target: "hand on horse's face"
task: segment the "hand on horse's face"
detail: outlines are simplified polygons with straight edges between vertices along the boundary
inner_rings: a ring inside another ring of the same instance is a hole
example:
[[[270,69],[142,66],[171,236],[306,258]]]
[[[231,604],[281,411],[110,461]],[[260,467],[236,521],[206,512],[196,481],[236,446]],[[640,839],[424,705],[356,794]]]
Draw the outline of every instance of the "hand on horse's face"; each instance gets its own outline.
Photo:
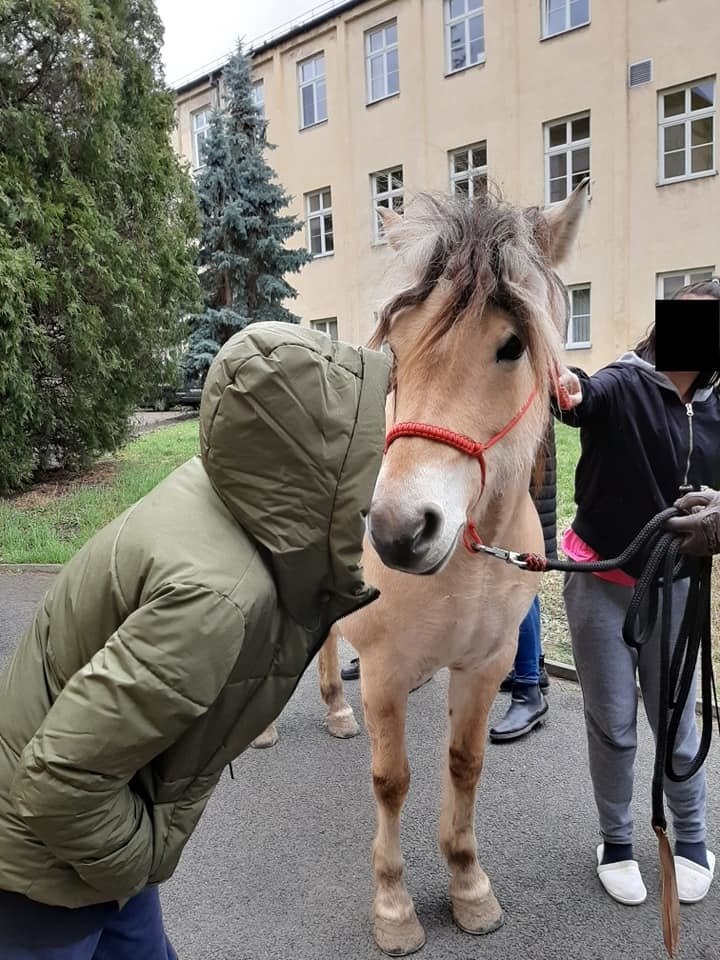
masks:
[[[557,380],[557,397],[561,410],[571,410],[582,402],[582,389],[579,379],[576,375],[566,368],[562,368],[558,373]]]

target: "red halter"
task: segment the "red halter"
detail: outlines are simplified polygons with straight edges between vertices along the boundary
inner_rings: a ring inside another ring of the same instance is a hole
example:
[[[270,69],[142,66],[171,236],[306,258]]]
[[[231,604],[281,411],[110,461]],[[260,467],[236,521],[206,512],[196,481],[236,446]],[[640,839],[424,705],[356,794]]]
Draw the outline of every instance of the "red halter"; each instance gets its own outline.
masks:
[[[479,442],[443,427],[417,422],[403,422],[395,424],[389,431],[386,438],[385,453],[396,439],[402,437],[415,437],[442,443],[478,460],[481,472],[481,496],[485,486],[486,476],[485,452],[509,433],[518,423],[529,409],[538,394],[537,386],[532,392],[526,402],[511,420],[486,442]],[[473,520],[468,520],[463,539],[464,545],[469,551],[474,553],[473,544],[481,545],[482,541]]]

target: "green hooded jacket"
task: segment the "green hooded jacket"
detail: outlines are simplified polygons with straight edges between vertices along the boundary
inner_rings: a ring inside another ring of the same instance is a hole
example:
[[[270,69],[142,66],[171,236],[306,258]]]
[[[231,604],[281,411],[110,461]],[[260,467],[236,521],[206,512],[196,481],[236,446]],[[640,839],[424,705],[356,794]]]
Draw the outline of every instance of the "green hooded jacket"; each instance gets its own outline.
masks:
[[[225,344],[208,373],[201,406],[201,456],[184,464],[129,510],[98,533],[59,573],[0,683],[0,887],[48,904],[75,907],[134,897],[145,885],[169,879],[224,769],[281,712],[334,621],[376,598],[377,592],[365,584],[360,563],[364,522],[382,457],[389,364],[383,354],[332,342],[324,335],[285,323],[254,324]]]

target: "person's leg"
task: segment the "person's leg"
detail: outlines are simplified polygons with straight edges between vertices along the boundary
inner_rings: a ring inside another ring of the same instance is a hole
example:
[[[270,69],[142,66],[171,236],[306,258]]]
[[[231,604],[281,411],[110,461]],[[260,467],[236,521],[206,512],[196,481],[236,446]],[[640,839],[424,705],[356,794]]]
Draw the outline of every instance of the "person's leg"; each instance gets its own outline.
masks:
[[[548,711],[548,705],[539,686],[540,672],[540,613],[539,600],[537,595],[520,627],[510,705],[505,715],[490,731],[490,739],[495,743],[515,740],[528,733],[541,723],[543,717]]]
[[[170,943],[164,930],[158,886],[151,886],[133,898],[105,926],[92,960],[173,960],[177,960],[177,956]]]
[[[665,778],[665,793],[672,816],[676,840],[676,853],[707,868],[705,811],[706,803],[706,788],[705,771],[704,767],[688,780],[678,783]],[[659,701],[660,635],[661,601],[656,629],[639,654],[639,675],[645,710],[654,735],[657,731]],[[673,757],[675,770],[681,774],[686,769],[698,751],[699,739],[695,711],[695,687],[694,684],[681,718]],[[672,644],[676,641],[687,597],[688,580],[676,582],[673,588]]]
[[[106,904],[76,909],[52,906],[36,902],[18,894],[0,891],[0,959],[5,960],[92,960],[105,922],[118,912],[116,904]]]
[[[565,578],[564,596],[576,667],[584,701],[590,771],[604,844],[605,862],[631,860],[633,825],[631,807],[636,740],[637,695],[635,675],[637,658],[622,638],[622,626],[633,590],[600,579],[588,573],[568,573]]]

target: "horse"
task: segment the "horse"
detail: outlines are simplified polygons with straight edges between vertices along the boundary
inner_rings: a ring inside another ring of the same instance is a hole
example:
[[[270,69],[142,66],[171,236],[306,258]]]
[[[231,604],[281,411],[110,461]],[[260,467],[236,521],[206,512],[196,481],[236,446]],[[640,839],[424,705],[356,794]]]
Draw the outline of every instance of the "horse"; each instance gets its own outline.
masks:
[[[480,542],[540,554],[544,548],[539,520],[528,491],[546,429],[568,308],[566,291],[556,272],[574,247],[587,200],[587,181],[582,181],[564,202],[545,209],[512,205],[490,190],[473,201],[420,193],[402,214],[380,210],[392,255],[396,289],[383,308],[370,347],[386,344],[393,358],[393,380],[387,406],[387,448],[368,514],[363,560],[367,581],[379,587],[380,598],[335,625],[319,656],[321,691],[328,708],[327,727],[336,736],[353,736],[359,729],[343,691],[338,662],[338,638],[345,637],[359,655],[363,710],[372,750],[372,782],[378,814],[373,850],[375,944],[389,956],[405,956],[422,948],[426,939],[404,879],[399,817],[411,783],[405,741],[408,694],[443,668],[449,668],[449,738],[440,823],[440,846],[450,869],[450,896],[455,923],[468,934],[487,934],[503,924],[503,911],[479,862],[475,826],[475,798],[483,762],[490,707],[515,657],[518,629],[538,589],[538,576],[477,551]],[[266,743],[278,739],[274,725],[262,736]]]

